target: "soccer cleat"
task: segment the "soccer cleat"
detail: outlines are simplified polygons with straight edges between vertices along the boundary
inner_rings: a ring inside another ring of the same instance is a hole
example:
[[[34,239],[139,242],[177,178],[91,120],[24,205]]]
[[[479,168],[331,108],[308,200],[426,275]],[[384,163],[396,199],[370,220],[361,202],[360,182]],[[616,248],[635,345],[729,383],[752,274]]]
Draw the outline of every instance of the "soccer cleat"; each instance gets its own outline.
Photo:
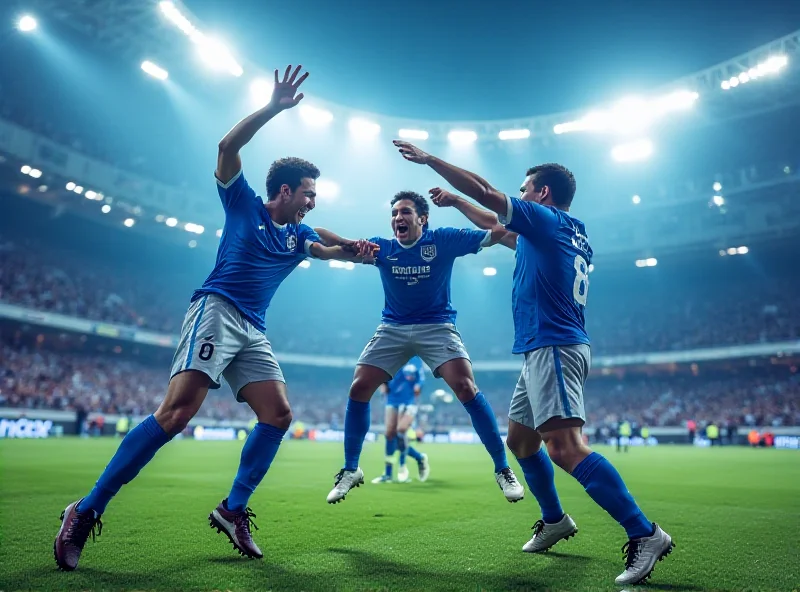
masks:
[[[523,546],[522,551],[529,553],[540,553],[545,552],[562,540],[565,540],[576,535],[579,529],[568,514],[565,514],[559,522],[551,524],[546,523],[542,520],[537,521],[533,527],[534,533],[532,538]]]
[[[54,556],[60,570],[71,571],[76,569],[83,549],[90,533],[94,541],[96,536],[100,536],[102,529],[102,523],[99,516],[95,516],[95,512],[91,510],[79,512],[77,508],[82,499],[67,506],[60,516],[62,523],[54,543]]]
[[[372,479],[371,483],[376,484],[384,483],[388,483],[392,482],[392,477],[388,475],[384,474],[380,476],[373,479]]]
[[[327,497],[327,502],[331,504],[337,503],[345,499],[346,495],[352,488],[357,487],[364,483],[364,475],[359,466],[355,471],[342,469],[335,476],[335,485]]]
[[[397,477],[397,483],[406,483],[411,481],[409,474],[409,470],[406,465],[403,465],[398,468]]]
[[[425,482],[428,478],[430,474],[430,466],[427,454],[422,454],[421,460],[417,461],[418,465],[419,477],[420,482]]]
[[[663,560],[673,549],[675,545],[670,536],[661,529],[657,524],[653,523],[655,531],[652,536],[629,540],[622,548],[623,556],[625,556],[625,571],[616,578],[615,583],[619,585],[626,585],[643,583],[649,578],[657,562]]]
[[[520,501],[524,498],[524,489],[517,479],[513,471],[508,466],[499,472],[495,473],[495,477],[498,484],[507,500],[512,503]]]
[[[212,512],[209,516],[210,527],[216,529],[218,533],[223,532],[227,535],[234,548],[242,555],[251,558],[262,558],[263,554],[252,538],[250,527],[258,529],[252,519],[256,516],[249,507],[237,512],[228,510],[225,505],[226,500],[222,501]]]

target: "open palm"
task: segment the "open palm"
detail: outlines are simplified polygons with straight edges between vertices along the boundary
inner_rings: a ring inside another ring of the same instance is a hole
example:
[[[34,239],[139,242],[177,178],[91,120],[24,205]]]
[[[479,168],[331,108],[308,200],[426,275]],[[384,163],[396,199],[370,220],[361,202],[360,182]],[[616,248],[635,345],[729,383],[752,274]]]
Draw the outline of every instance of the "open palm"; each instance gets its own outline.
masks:
[[[299,65],[292,71],[292,66],[288,65],[283,76],[283,80],[279,82],[279,74],[277,68],[274,72],[274,86],[270,105],[279,110],[283,110],[291,108],[297,105],[304,97],[303,93],[297,94],[297,90],[309,75],[308,71],[298,78],[297,77],[303,66]]]

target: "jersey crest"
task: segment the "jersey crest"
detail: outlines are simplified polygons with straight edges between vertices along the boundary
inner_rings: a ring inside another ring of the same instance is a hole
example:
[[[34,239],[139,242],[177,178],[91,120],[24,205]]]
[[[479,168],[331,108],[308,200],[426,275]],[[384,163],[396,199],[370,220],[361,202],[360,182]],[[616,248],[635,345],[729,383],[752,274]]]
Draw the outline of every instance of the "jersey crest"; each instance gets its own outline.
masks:
[[[288,250],[288,251],[293,252],[295,251],[297,244],[297,239],[295,235],[288,235],[286,241],[286,246]]]
[[[437,254],[436,245],[423,245],[421,248],[421,256],[423,260],[427,262],[431,262],[435,258]]]

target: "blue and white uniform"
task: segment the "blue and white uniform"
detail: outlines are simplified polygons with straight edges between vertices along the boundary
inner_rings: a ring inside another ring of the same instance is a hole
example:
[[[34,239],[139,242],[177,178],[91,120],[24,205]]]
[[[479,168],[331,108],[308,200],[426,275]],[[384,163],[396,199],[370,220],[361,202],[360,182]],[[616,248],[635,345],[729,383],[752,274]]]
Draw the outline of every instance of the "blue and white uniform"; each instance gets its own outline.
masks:
[[[386,405],[397,410],[399,415],[408,415],[415,416],[417,411],[417,406],[416,401],[417,395],[416,390],[422,387],[424,380],[424,369],[422,360],[418,356],[414,356],[387,384],[388,392]]]
[[[262,200],[249,185],[241,171],[226,184],[217,181],[217,188],[226,216],[214,268],[200,289],[195,291],[182,327],[179,344],[172,364],[171,377],[185,370],[200,370],[212,378],[212,388],[218,388],[220,375],[224,376],[239,400],[239,390],[250,382],[274,380],[283,382],[284,378],[265,333],[265,313],[281,282],[310,254],[310,245],[321,240],[312,228],[303,224],[279,225],[272,220]]]
[[[469,357],[455,325],[457,314],[451,303],[451,279],[453,264],[458,257],[478,252],[491,241],[491,232],[444,227],[433,230],[425,230],[417,241],[410,245],[404,245],[395,239],[373,238],[369,240],[381,246],[375,264],[379,270],[385,294],[385,304],[382,315],[382,322],[362,353],[358,363],[379,367],[392,377],[413,356],[418,355],[438,376],[437,371],[441,365],[453,359]]]
[[[507,213],[499,219],[508,229],[517,233],[516,262],[513,278],[512,302],[515,333],[513,353],[524,355],[523,369],[512,399],[509,416],[512,420],[535,429],[552,417],[585,419],[583,389],[591,364],[590,342],[585,327],[584,316],[589,284],[588,272],[592,253],[585,227],[581,221],[556,208],[514,198],[507,198]]]

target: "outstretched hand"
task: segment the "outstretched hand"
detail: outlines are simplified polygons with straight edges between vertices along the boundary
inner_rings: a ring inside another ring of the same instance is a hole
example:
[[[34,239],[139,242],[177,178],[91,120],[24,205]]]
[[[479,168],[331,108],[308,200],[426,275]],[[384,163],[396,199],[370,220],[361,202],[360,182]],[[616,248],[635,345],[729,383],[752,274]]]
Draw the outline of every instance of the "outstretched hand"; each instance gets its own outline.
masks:
[[[355,251],[362,260],[363,263],[370,264],[375,263],[376,254],[380,249],[379,245],[376,244],[364,239],[355,240],[354,247]]]
[[[299,87],[306,79],[309,75],[308,71],[298,79],[297,77],[303,66],[299,65],[291,72],[292,66],[288,65],[283,76],[283,80],[279,82],[279,74],[277,68],[274,72],[274,86],[271,99],[269,105],[274,109],[281,111],[294,107],[303,99],[304,95],[303,93],[296,94]]]
[[[398,149],[400,154],[407,160],[419,164],[428,164],[431,160],[431,156],[412,144],[401,140],[394,140],[393,143]]]
[[[439,207],[451,207],[455,205],[459,199],[457,195],[437,187],[429,190],[429,193],[434,204]]]

